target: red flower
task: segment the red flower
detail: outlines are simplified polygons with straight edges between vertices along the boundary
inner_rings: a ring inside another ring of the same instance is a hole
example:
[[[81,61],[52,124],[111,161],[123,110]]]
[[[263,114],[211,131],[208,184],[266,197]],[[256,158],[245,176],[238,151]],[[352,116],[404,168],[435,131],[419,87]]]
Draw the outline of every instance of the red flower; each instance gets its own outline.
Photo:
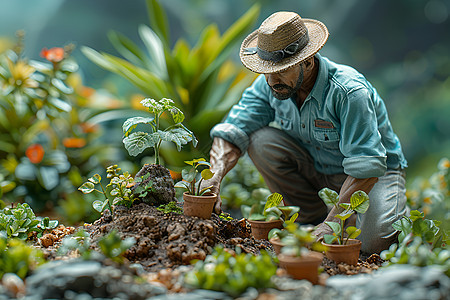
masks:
[[[63,48],[57,47],[55,47],[50,49],[44,48],[42,49],[40,54],[41,56],[42,57],[53,63],[56,63],[62,61],[64,58],[65,52]]]
[[[44,156],[45,152],[43,147],[39,144],[31,144],[27,149],[25,153],[31,163],[36,164],[40,163],[42,160]]]

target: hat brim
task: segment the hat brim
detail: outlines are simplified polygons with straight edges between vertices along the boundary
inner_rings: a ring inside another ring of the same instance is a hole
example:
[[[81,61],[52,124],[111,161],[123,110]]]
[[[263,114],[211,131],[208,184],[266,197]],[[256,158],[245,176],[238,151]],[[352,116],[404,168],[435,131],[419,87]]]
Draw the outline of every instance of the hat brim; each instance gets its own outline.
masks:
[[[240,59],[244,66],[255,73],[264,74],[275,73],[283,71],[300,63],[316,54],[325,44],[328,38],[329,34],[327,27],[321,22],[317,20],[301,18],[308,30],[309,40],[308,44],[301,50],[292,56],[285,58],[278,62],[275,62],[261,59],[257,54],[243,54],[245,48],[252,47],[257,47],[258,34],[258,30],[256,30],[247,36],[241,44],[240,53]]]

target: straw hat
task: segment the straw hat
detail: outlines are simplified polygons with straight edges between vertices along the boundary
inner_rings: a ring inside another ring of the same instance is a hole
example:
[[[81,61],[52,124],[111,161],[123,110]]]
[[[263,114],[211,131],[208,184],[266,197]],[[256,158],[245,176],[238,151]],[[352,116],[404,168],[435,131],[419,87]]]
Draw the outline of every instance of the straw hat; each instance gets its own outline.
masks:
[[[322,22],[311,19],[303,19],[297,14],[293,12],[277,12],[268,17],[261,25],[258,29],[246,37],[241,45],[240,52],[240,58],[244,66],[256,73],[265,74],[283,71],[311,57],[315,54],[323,47],[327,40],[329,35],[327,28]]]

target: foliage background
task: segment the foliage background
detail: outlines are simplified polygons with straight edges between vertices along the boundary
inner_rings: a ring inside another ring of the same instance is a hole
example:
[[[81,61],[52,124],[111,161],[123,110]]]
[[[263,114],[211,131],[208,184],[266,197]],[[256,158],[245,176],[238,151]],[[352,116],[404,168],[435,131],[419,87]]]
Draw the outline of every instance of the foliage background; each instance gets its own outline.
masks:
[[[274,1],[228,0],[166,0],[161,2],[169,16],[172,41],[182,37],[192,43],[196,41],[201,30],[210,23],[216,23],[222,33],[257,1],[262,5],[258,24],[276,10],[290,10],[298,12],[302,17],[319,19],[327,25],[331,34],[328,42],[321,53],[335,61],[353,66],[360,71],[372,82],[386,102],[394,129],[401,139],[405,154],[409,162],[408,179],[420,175],[427,176],[432,173],[440,158],[450,154],[450,37],[448,33],[450,22],[450,1],[446,0],[368,0],[364,1],[348,0],[344,1],[328,0],[305,1],[285,0]],[[115,30],[122,33],[141,46],[136,28],[141,24],[149,24],[146,12],[145,1],[98,0],[94,1],[84,0],[71,1],[65,0],[0,0],[0,51],[8,45],[17,30],[24,29],[26,33],[25,42],[25,55],[33,59],[39,59],[39,53],[42,48],[58,47],[73,42],[77,47],[73,53],[83,72],[83,81],[93,88],[106,90],[122,101],[130,101],[131,96],[136,90],[127,82],[93,64],[80,51],[81,46],[87,46],[110,53],[115,53],[107,37],[108,30]],[[231,58],[238,62],[237,47]],[[118,141],[108,139],[109,134],[105,134],[104,139],[110,143]]]

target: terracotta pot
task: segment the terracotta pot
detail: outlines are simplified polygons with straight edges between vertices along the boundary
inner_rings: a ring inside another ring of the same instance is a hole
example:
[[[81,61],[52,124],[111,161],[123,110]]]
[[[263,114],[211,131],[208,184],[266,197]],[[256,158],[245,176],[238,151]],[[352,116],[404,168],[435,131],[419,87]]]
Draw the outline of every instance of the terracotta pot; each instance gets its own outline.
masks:
[[[274,237],[269,240],[270,244],[271,243],[276,255],[279,256],[277,255],[281,254],[281,248],[283,247],[283,243],[281,241],[278,237]]]
[[[184,215],[189,216],[193,216],[205,219],[210,219],[212,214],[213,209],[217,198],[217,194],[213,193],[206,194],[201,196],[197,196],[191,195],[184,191],[183,195],[184,205],[183,204]]]
[[[276,228],[282,229],[283,228],[282,223],[283,225],[283,220],[265,221],[256,221],[248,220],[251,226],[251,231],[254,238],[259,240],[264,239],[268,240],[268,234],[271,229]]]
[[[319,279],[318,276],[318,271],[319,267],[323,260],[323,254],[318,252],[311,251],[306,255],[299,257],[290,256],[283,254],[278,255],[279,263],[280,267],[286,270],[289,275],[295,279],[302,280],[300,279],[305,279],[309,281],[313,284],[317,284]]]
[[[326,257],[338,263],[342,262],[351,265],[355,265],[357,264],[361,247],[361,241],[354,239],[349,239],[346,245],[328,244],[323,242],[321,243],[329,248],[326,252]]]

